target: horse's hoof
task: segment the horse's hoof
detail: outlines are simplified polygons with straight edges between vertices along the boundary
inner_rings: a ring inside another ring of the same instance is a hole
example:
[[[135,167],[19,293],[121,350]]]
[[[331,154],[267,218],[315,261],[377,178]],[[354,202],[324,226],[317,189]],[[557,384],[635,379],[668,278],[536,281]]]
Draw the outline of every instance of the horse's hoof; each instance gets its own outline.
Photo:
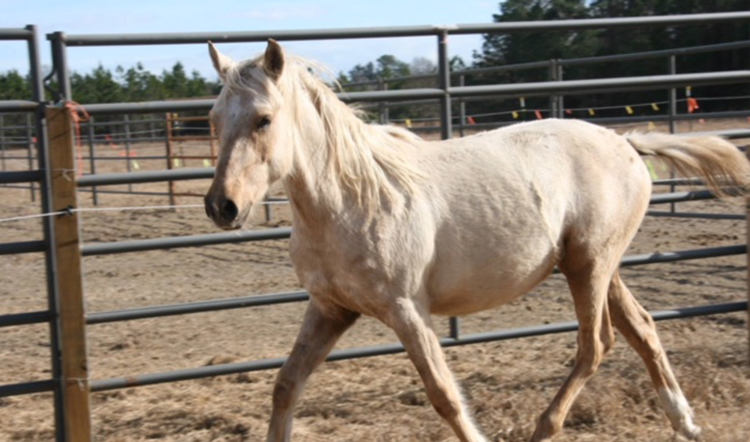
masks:
[[[678,440],[699,441],[703,441],[702,433],[702,429],[698,426],[692,425],[689,427],[685,427],[679,430],[676,434]]]

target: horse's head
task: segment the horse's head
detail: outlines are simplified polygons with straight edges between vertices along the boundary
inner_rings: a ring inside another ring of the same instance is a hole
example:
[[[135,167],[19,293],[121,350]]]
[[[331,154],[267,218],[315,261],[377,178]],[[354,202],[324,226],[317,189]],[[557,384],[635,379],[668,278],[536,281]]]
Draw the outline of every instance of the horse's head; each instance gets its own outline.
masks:
[[[284,67],[284,53],[277,42],[269,40],[265,54],[257,59],[236,63],[221,53],[209,42],[209,50],[213,64],[222,79],[224,86],[210,114],[220,142],[220,153],[213,182],[205,198],[206,213],[219,228],[234,229],[241,227],[249,215],[252,206],[263,198],[271,184],[288,173],[291,168],[291,144],[285,129],[288,125],[285,109],[282,108],[282,97],[278,86]]]

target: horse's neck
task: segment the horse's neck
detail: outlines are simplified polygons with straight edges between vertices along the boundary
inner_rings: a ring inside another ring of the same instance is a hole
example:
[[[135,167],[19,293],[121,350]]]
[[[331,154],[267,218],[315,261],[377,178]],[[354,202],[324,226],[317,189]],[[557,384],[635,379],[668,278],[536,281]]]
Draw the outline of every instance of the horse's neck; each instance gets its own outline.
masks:
[[[318,164],[320,155],[314,155],[310,157],[299,156],[295,161],[295,166],[292,173],[285,178],[283,184],[292,208],[295,224],[305,224],[313,227],[320,226],[324,221],[336,216],[343,211],[343,195],[336,181],[326,174],[323,164]]]
[[[343,211],[344,192],[338,182],[329,171],[325,131],[320,121],[311,120],[301,124],[295,124],[293,164],[291,172],[284,178],[283,183],[294,214],[296,224],[302,223],[318,225],[325,220],[337,215]],[[317,118],[315,114],[311,114],[311,118]]]
[[[373,148],[366,141],[383,138],[383,134],[376,131],[382,130],[365,123],[328,90],[311,90],[303,88],[296,93],[297,118],[294,124],[294,160],[292,172],[285,180],[285,186],[298,221],[309,220],[313,222],[343,218],[339,215],[345,214],[347,219],[356,219],[360,214],[365,221],[375,206],[384,207],[393,204],[390,185],[383,177],[385,173],[378,162],[376,153],[372,152],[372,156],[361,150]],[[385,190],[390,197],[380,201],[381,192]],[[352,184],[351,180],[361,180],[361,188],[359,181]]]

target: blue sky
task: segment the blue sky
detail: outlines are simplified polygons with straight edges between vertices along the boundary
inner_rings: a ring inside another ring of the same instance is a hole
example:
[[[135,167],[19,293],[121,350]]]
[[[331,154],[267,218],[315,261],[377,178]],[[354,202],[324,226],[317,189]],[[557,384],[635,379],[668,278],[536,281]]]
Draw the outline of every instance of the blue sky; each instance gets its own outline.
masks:
[[[43,37],[42,48],[43,65],[50,65],[49,45],[44,34],[62,30],[68,34],[101,34],[112,33],[246,31],[339,28],[381,26],[453,24],[492,22],[492,13],[497,13],[499,1],[463,0],[400,0],[353,1],[331,0],[270,0],[260,1],[194,0],[108,1],[79,0],[66,2],[46,0],[0,0],[0,28],[17,28],[36,23]],[[292,53],[322,62],[336,72],[349,69],[356,64],[371,61],[383,54],[392,54],[408,63],[420,56],[436,61],[436,37],[417,37],[415,38],[336,40],[281,43]],[[70,48],[68,54],[71,69],[86,73],[99,64],[112,69],[118,65],[129,67],[140,61],[151,71],[158,72],[181,60],[188,71],[197,70],[210,78],[215,78],[205,45],[150,46]],[[0,71],[15,69],[25,73],[29,66],[24,43],[0,41]],[[481,35],[450,36],[450,56],[458,55],[470,61],[472,51],[481,45]],[[245,59],[263,50],[263,44],[229,44],[218,45],[220,50],[236,59]]]

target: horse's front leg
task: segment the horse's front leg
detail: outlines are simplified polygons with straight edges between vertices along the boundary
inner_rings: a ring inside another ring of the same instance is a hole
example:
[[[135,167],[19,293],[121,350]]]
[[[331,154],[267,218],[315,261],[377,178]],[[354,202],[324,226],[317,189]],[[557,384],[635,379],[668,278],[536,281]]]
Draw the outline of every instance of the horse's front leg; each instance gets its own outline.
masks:
[[[359,317],[359,313],[328,305],[323,306],[311,299],[291,354],[279,372],[276,381],[273,393],[273,406],[267,438],[267,442],[286,442],[291,440],[293,410],[295,405],[304,387],[305,382],[316,367],[323,362],[338,339]]]
[[[433,330],[429,313],[425,307],[416,304],[411,299],[402,299],[397,301],[397,306],[388,321],[403,344],[424,383],[428,397],[438,414],[449,423],[455,433],[462,442],[485,442],[486,440],[472,421],[463,401],[458,387],[445,361],[444,355],[437,336]]]

